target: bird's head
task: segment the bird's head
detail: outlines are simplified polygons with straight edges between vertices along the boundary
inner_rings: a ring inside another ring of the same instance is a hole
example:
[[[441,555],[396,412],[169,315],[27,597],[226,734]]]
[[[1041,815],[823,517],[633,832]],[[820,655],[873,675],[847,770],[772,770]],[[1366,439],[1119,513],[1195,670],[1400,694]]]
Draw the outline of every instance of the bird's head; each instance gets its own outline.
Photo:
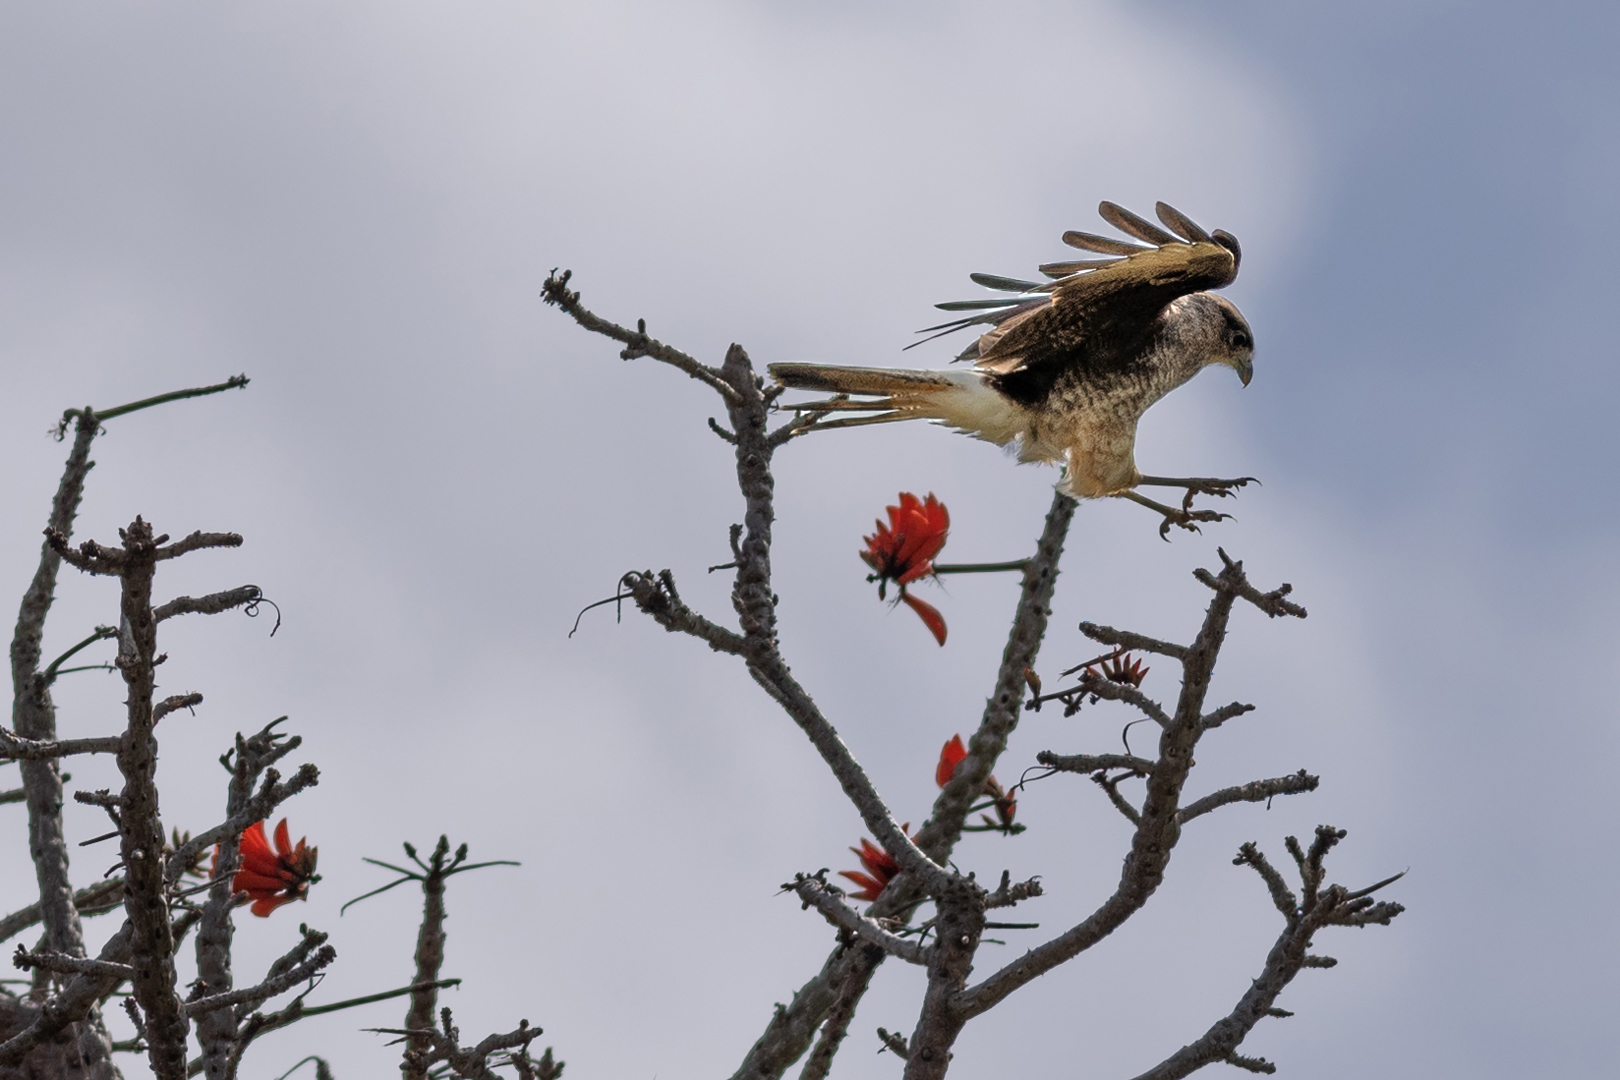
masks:
[[[1215,332],[1214,347],[1205,363],[1224,363],[1235,370],[1246,387],[1251,382],[1253,372],[1252,363],[1254,347],[1253,333],[1247,321],[1235,305],[1223,297],[1208,293],[1199,294],[1210,302],[1207,310],[1211,316],[1211,327]]]

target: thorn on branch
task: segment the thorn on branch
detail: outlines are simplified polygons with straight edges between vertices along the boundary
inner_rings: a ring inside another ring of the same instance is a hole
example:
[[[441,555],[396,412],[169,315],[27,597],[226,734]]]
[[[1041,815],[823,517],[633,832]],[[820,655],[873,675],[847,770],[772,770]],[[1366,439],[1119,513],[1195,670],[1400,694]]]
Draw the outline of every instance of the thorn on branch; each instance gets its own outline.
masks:
[[[1276,1065],[1263,1058],[1249,1058],[1234,1051],[1227,1054],[1223,1060],[1227,1063],[1254,1073],[1263,1074],[1274,1074],[1277,1070]]]
[[[1213,590],[1244,599],[1272,618],[1287,615],[1303,619],[1308,615],[1306,609],[1285,599],[1292,591],[1292,586],[1286,583],[1267,593],[1261,593],[1248,582],[1241,561],[1231,559],[1221,548],[1217,552],[1225,567],[1218,577],[1201,568],[1194,570],[1195,578]]]
[[[888,1031],[880,1026],[876,1031],[881,1044],[878,1053],[880,1054],[887,1050],[902,1060],[909,1060],[909,1048],[905,1039],[899,1034]]]
[[[543,284],[542,299],[549,305],[556,306],[570,313],[577,306],[580,296],[579,291],[570,292],[567,287],[572,275],[571,269],[563,271],[559,277],[554,267],[551,273]]]

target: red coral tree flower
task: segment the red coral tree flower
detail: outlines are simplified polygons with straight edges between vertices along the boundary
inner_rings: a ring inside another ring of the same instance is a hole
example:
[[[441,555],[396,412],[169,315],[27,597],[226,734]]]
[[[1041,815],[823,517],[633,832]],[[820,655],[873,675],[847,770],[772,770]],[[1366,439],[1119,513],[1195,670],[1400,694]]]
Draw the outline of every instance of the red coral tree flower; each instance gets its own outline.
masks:
[[[266,838],[263,821],[256,822],[244,830],[239,843],[240,867],[232,881],[233,892],[253,899],[251,910],[254,915],[264,918],[281,905],[306,898],[309,885],[316,881],[317,849],[306,845],[306,839],[301,837],[295,848],[290,842],[287,822],[285,818],[276,826],[274,850]]]
[[[898,599],[918,614],[940,645],[946,644],[946,624],[941,614],[931,605],[909,594],[906,586],[934,573],[933,561],[945,544],[949,527],[949,513],[931,492],[924,500],[907,491],[899,494],[899,506],[886,506],[889,522],[876,521],[876,533],[863,538],[867,547],[859,555],[874,571],[868,580],[878,580],[880,600],[886,598],[886,585],[893,580],[899,587]]]
[[[850,894],[853,898],[868,901],[875,901],[890,881],[898,874],[900,869],[897,861],[884,850],[863,836],[859,848],[850,848],[858,857],[866,872],[852,871],[839,871],[840,875],[862,887],[859,891]],[[902,826],[902,830],[909,835],[909,823]]]
[[[1147,673],[1152,670],[1144,665],[1140,659],[1134,659],[1130,653],[1126,652],[1102,664],[1101,675],[1093,668],[1086,669],[1095,677],[1103,678],[1116,683],[1139,688]]]
[[[956,734],[944,744],[936,770],[936,785],[942,789],[949,783],[958,765],[969,755],[960,735]]]
[[[953,777],[958,766],[969,755],[961,736],[957,734],[943,745],[936,769],[936,785],[943,789]],[[1013,823],[1017,805],[1015,797],[1008,793],[993,775],[986,779],[981,792],[993,800],[996,813],[1002,828],[1009,828]],[[994,828],[995,823],[984,817],[985,822]]]

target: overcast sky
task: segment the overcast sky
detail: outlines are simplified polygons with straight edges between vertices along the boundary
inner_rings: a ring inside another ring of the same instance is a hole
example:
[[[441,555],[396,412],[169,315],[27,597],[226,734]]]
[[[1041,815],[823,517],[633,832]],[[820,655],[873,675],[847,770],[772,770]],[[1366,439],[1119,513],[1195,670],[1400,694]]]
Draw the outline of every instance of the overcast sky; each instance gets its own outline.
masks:
[[[1614,1075],[1617,930],[1612,917],[1616,610],[1614,254],[1620,239],[1620,20],[1609,5],[1394,3],[641,4],[13,4],[0,13],[0,564],[12,598],[26,586],[65,449],[45,434],[64,407],[118,403],[246,371],[250,389],[110,421],[79,521],[79,537],[108,540],[138,512],[164,530],[235,529],[247,545],[163,566],[163,595],[258,583],[281,605],[282,629],[235,615],[165,625],[165,690],[201,690],[205,706],[164,721],[161,777],[168,823],[197,830],[218,820],[230,736],[287,713],[324,778],[286,814],[322,853],[310,904],[241,925],[239,972],[288,948],[300,919],[331,932],[340,957],[315,1002],[407,983],[419,901],[401,888],[338,916],[340,903],[388,879],[362,862],[447,833],[479,857],[522,860],[452,884],[447,999],[467,1034],[539,1023],[576,1079],[729,1076],[772,1012],[825,958],[830,930],[775,888],[797,871],[850,867],[862,824],[802,737],[733,663],[628,613],[573,615],[629,569],[672,567],[690,602],[724,617],[726,528],[741,512],[710,392],[649,360],[629,364],[536,298],[548,270],[565,265],[595,310],[715,362],[733,340],[767,361],[942,365],[958,345],[899,352],[939,301],[973,296],[969,271],[1026,274],[1107,198],[1144,211],[1160,198],[1243,241],[1243,276],[1230,290],[1258,337],[1253,386],[1209,371],[1148,414],[1137,458],[1153,474],[1258,475],[1230,522],[1164,545],[1140,507],[1085,503],[1070,538],[1042,672],[1085,658],[1081,618],[1186,640],[1207,600],[1189,573],[1226,547],[1264,588],[1289,580],[1311,618],[1286,625],[1240,611],[1213,694],[1260,706],[1201,747],[1192,792],[1309,767],[1321,791],[1190,825],[1160,894],[1123,931],[969,1026],[956,1050],[961,1075],[1133,1075],[1200,1034],[1243,993],[1280,926],[1258,881],[1229,858],[1249,838],[1274,853],[1321,821],[1349,829],[1332,874],[1353,887],[1410,868],[1390,894],[1411,909],[1390,928],[1324,935],[1337,969],[1305,972],[1244,1046],[1296,1077]],[[936,492],[952,511],[951,561],[1018,559],[1031,548],[1057,474],[936,429],[904,425],[803,439],[779,458],[777,560],[784,650],[903,819],[926,817],[938,745],[977,723],[1017,592],[1011,576],[974,576],[923,589],[952,627],[942,650],[909,612],[879,604],[854,552],[897,491]],[[983,877],[1041,874],[1048,889],[1006,955],[1078,920],[1113,888],[1128,829],[1085,780],[1056,778],[1028,790],[1022,837],[970,836],[956,859]],[[344,1080],[392,1070],[396,1052],[359,1028],[400,1022],[390,1004],[314,1020],[262,1040],[248,1075],[274,1077],[308,1052],[329,1056]],[[921,978],[888,964],[857,1015],[838,1075],[892,1079],[872,1029],[911,1029]],[[1010,780],[1041,751],[1116,748],[1114,714],[1027,715],[999,772]],[[47,637],[49,656],[115,616],[116,586],[66,573]],[[123,694],[111,677],[86,672],[60,686],[64,735],[113,731]],[[0,807],[0,909],[30,900],[22,806]],[[75,788],[115,783],[110,763],[74,762]],[[114,855],[74,849],[76,882],[94,881]],[[68,809],[72,840],[103,831],[96,815]],[[1167,668],[1143,689],[1174,696]]]

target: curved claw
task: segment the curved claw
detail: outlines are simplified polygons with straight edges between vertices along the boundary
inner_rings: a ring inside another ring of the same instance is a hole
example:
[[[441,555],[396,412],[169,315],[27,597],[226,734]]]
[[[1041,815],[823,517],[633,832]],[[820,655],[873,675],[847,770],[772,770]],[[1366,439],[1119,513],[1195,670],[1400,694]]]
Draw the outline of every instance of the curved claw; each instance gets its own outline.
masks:
[[[1159,530],[1162,540],[1169,541],[1169,529],[1173,525],[1195,533],[1202,534],[1195,522],[1215,523],[1223,520],[1232,519],[1234,515],[1208,510],[1192,510],[1189,505],[1193,493],[1189,493],[1185,504],[1180,512],[1171,512],[1165,514]]]
[[[1196,523],[1201,522],[1211,523],[1229,519],[1232,515],[1210,510],[1196,510],[1191,508],[1191,500],[1195,492],[1189,491],[1181,508],[1154,501],[1133,491],[1118,492],[1116,497],[1124,498],[1147,507],[1160,514],[1162,519],[1159,531],[1162,539],[1168,541],[1170,527],[1174,526],[1194,532],[1201,532]]]

